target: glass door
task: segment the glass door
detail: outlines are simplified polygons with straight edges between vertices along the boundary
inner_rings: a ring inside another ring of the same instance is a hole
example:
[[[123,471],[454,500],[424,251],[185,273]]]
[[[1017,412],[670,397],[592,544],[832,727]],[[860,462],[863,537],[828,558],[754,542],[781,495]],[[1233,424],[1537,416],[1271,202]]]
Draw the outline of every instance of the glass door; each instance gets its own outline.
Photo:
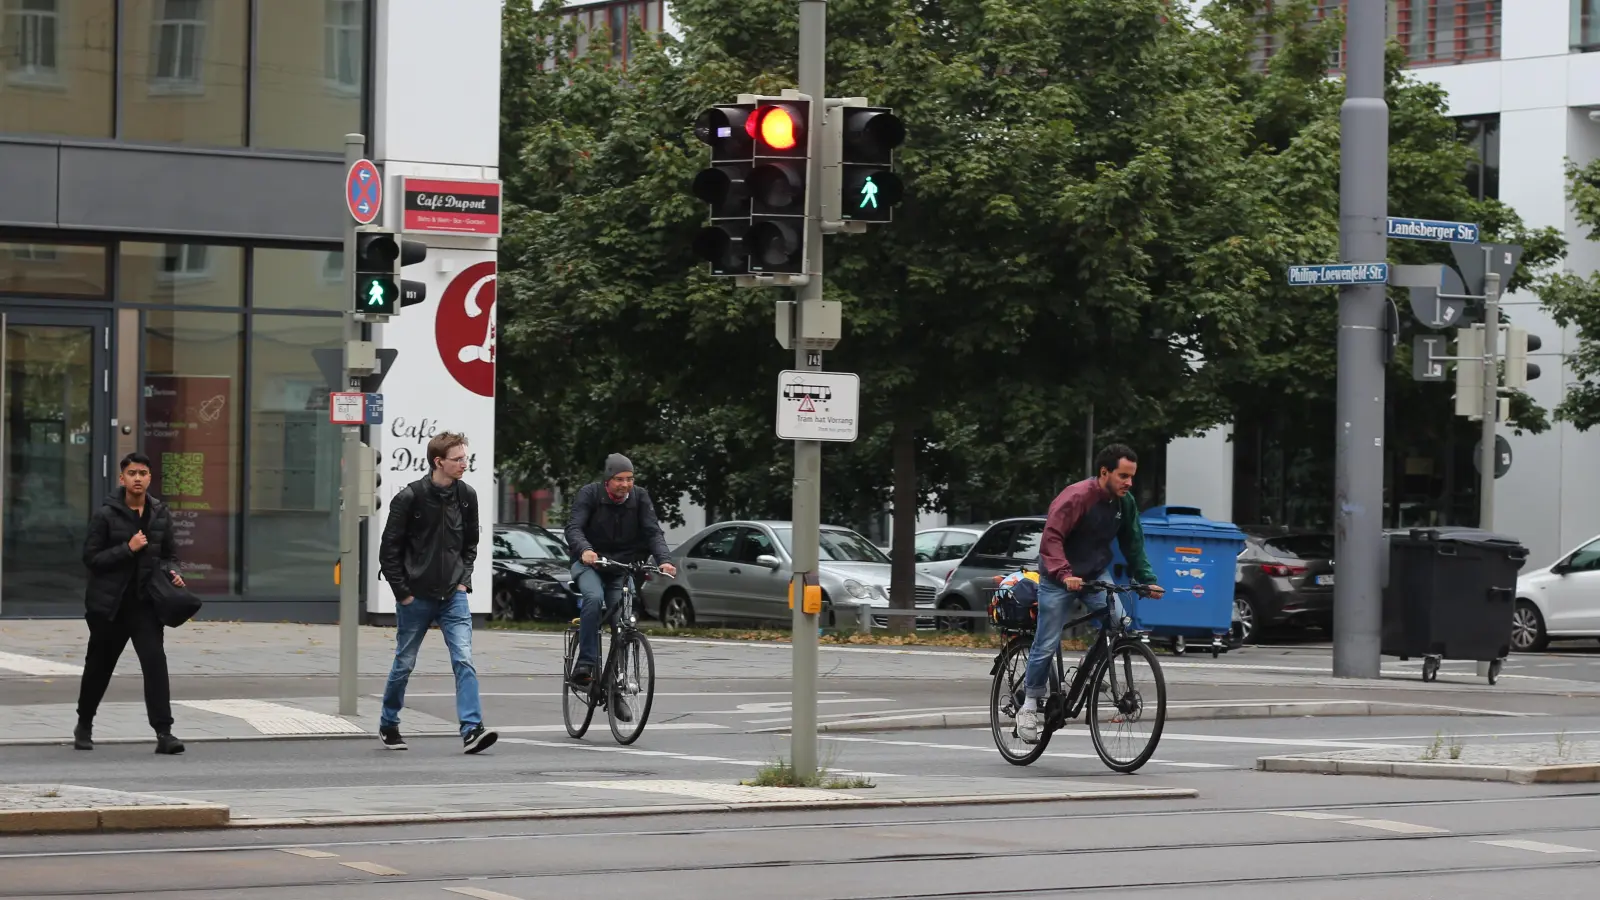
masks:
[[[0,467],[0,617],[81,616],[87,576],[81,556],[88,521],[112,484],[108,448],[109,312],[80,310],[0,309],[4,338],[0,345]]]

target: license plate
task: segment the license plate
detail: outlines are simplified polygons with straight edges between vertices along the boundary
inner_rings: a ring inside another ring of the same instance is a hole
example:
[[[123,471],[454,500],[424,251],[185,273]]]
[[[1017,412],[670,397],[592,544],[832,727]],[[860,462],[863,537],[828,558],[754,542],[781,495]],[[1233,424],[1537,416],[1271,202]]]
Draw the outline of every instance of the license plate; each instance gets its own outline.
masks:
[[[1330,585],[1334,584],[1334,575],[1319,575],[1315,577],[1315,583],[1320,586]]]

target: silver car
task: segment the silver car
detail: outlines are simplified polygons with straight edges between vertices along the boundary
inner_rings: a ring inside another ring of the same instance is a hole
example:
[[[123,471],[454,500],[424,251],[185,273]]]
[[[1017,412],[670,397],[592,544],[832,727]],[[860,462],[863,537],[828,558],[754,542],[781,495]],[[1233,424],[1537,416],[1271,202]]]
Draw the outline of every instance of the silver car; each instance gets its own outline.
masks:
[[[677,579],[653,578],[642,587],[643,608],[673,629],[715,621],[731,621],[790,624],[792,615],[787,597],[792,576],[792,528],[789,522],[735,521],[712,524],[688,539],[671,553],[671,562],[679,569]],[[821,531],[819,578],[824,596],[823,627],[854,627],[859,605],[888,609],[891,561],[866,538],[849,529],[824,524]],[[917,607],[933,608],[940,581],[918,572],[914,596]],[[885,628],[889,624],[887,615],[874,615],[874,627]],[[918,627],[933,627],[932,617],[918,617]]]

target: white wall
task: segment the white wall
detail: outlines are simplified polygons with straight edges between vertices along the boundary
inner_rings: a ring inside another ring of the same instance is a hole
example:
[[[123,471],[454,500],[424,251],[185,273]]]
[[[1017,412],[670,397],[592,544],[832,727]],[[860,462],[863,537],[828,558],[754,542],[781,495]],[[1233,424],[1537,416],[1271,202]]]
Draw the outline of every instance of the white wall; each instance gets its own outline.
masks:
[[[1197,437],[1177,439],[1168,444],[1165,475],[1167,504],[1198,507],[1207,518],[1230,523],[1233,517],[1232,503],[1234,483],[1233,473],[1234,448],[1231,425],[1221,425]]]
[[[501,0],[377,0],[374,152],[377,159],[435,162],[494,167],[498,163]]]

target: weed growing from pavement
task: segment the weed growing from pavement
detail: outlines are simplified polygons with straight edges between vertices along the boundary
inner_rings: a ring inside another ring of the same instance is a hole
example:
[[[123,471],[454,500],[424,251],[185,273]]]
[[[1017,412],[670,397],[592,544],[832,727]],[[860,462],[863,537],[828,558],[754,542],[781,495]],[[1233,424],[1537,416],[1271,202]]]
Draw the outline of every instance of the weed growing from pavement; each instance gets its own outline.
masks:
[[[870,789],[876,786],[871,780],[863,776],[851,776],[828,772],[827,766],[819,766],[816,772],[804,778],[785,760],[780,759],[759,770],[755,778],[740,783],[747,786],[768,787],[819,788],[833,790]]]
[[[1435,737],[1429,746],[1421,754],[1420,759],[1426,761],[1433,761],[1438,759],[1441,750],[1444,744],[1444,740],[1442,732],[1436,731]]]
[[[1457,736],[1451,735],[1449,745],[1449,752],[1451,760],[1459,760],[1462,754],[1464,747],[1462,740]]]
[[[1564,760],[1568,758],[1572,751],[1571,745],[1566,738],[1565,729],[1562,729],[1556,736],[1555,740],[1557,751],[1557,758]]]

